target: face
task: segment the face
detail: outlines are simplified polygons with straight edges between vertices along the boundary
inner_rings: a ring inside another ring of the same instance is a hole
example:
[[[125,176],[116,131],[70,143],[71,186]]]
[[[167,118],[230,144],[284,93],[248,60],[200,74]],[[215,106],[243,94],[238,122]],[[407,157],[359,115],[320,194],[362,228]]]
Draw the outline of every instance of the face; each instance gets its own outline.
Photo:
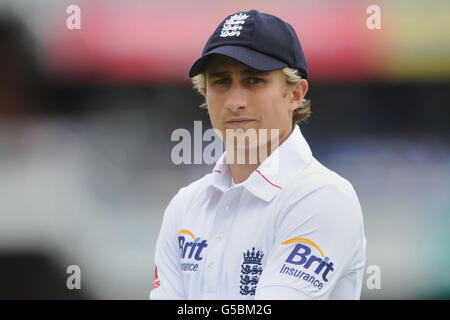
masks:
[[[300,106],[307,89],[306,80],[299,80],[305,82],[306,86],[298,84],[292,87],[287,87],[285,75],[282,70],[267,72],[258,71],[225,56],[215,55],[208,61],[205,69],[206,73],[206,85],[205,96],[212,124],[214,128],[220,132],[225,140],[227,129],[241,129],[245,131],[251,128],[255,129],[258,135],[258,129],[267,129],[270,138],[270,129],[279,129],[279,145],[290,135],[292,128],[292,119],[293,111]]]

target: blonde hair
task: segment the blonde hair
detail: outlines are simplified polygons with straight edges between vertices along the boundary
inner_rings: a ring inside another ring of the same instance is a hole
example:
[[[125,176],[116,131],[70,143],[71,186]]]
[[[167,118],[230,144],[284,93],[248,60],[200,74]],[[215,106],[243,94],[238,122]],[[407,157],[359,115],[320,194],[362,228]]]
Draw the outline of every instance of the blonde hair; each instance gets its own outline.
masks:
[[[292,125],[298,124],[302,121],[304,121],[311,116],[311,101],[308,99],[303,99],[302,105],[298,108],[294,110],[293,117]],[[194,90],[195,90],[204,97],[205,96],[206,82],[206,77],[204,71],[191,79],[193,86]],[[286,67],[282,69],[286,77],[286,82],[287,88],[294,85],[301,79],[302,79],[297,70],[289,67]],[[205,100],[200,106],[200,108],[207,109],[207,104]]]

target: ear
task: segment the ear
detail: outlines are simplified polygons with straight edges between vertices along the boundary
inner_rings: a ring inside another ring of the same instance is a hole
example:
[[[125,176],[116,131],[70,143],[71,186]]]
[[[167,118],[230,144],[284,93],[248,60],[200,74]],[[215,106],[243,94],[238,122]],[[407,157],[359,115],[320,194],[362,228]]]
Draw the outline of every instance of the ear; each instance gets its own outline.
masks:
[[[303,100],[308,90],[308,84],[307,80],[303,79],[300,79],[295,85],[290,88],[291,92],[291,96],[290,94],[291,99],[289,103],[289,111],[293,111],[301,106],[303,102]]]

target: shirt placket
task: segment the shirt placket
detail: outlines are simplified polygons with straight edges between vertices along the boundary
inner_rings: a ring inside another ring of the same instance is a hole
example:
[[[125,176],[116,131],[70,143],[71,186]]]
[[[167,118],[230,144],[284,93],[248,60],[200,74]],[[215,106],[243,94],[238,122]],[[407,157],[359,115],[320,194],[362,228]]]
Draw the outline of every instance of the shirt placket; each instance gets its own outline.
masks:
[[[206,263],[204,283],[204,296],[208,299],[218,299],[217,295],[216,295],[218,283],[221,280],[219,276],[223,269],[225,261],[224,261],[223,256],[227,245],[232,245],[228,239],[233,222],[236,216],[238,201],[238,194],[235,189],[231,191],[225,192],[216,210],[214,222],[212,230],[212,234],[210,246],[208,252]]]

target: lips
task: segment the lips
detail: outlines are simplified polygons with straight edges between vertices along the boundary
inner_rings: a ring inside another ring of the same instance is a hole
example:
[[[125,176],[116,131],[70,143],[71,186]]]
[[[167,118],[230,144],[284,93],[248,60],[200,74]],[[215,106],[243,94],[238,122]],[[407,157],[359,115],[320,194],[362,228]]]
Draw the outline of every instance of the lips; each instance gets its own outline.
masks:
[[[227,121],[228,124],[240,124],[240,125],[249,123],[255,121],[255,119],[249,118],[235,118]]]

